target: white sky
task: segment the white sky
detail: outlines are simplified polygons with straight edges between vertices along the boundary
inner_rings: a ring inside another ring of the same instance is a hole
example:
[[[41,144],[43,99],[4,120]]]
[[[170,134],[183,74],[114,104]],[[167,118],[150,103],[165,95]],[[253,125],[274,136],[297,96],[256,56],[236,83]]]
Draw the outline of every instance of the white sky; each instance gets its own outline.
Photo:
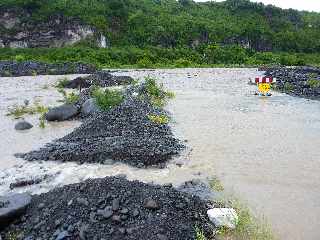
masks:
[[[270,4],[286,9],[291,8],[300,10],[304,10],[311,11],[320,12],[320,0],[250,0],[253,2],[262,2],[265,4]],[[195,0],[193,1],[200,2],[204,2],[208,0]],[[223,0],[216,0],[218,2]]]

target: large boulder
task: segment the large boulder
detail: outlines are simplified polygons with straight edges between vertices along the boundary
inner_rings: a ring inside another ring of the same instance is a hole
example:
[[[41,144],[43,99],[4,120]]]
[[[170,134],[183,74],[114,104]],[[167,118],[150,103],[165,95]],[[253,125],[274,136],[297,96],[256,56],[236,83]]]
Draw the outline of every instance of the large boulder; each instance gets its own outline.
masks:
[[[72,104],[65,104],[58,107],[53,108],[49,110],[45,117],[47,121],[64,121],[69,119],[75,116],[79,113],[79,109],[74,105]]]
[[[28,122],[24,120],[22,120],[20,121],[15,124],[15,130],[18,130],[19,131],[31,129],[33,126],[33,125]]]
[[[24,194],[15,194],[2,197],[0,197],[0,230],[1,230],[8,226],[11,222],[25,213],[27,206],[31,203],[31,199],[32,199],[30,195],[26,193],[22,193]]]
[[[86,100],[82,106],[81,111],[82,115],[87,116],[91,115],[99,111],[99,107],[97,105],[95,101],[95,99],[91,98],[87,100]]]

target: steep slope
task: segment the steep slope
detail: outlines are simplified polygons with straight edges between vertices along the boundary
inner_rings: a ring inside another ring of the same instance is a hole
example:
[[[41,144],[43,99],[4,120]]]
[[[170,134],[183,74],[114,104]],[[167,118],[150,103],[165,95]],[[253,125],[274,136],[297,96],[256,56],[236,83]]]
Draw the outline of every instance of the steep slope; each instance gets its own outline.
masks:
[[[20,17],[25,22],[38,26],[39,22],[51,23],[53,16],[65,16],[72,19],[76,19],[104,34],[108,39],[107,43],[113,46],[131,46],[144,47],[148,46],[177,47],[199,47],[203,44],[215,43],[226,44],[239,44],[245,47],[260,51],[270,50],[277,51],[308,52],[320,52],[320,14],[290,10],[283,10],[279,8],[251,2],[247,0],[229,0],[218,3],[214,2],[196,3],[190,0],[108,0],[29,0],[25,1],[19,0],[3,0],[0,4],[1,13],[6,9],[22,10],[28,13]],[[0,20],[0,33],[13,30],[4,27]],[[45,44],[39,43],[39,46],[58,46],[62,45],[53,43]],[[31,44],[32,48],[38,44]],[[17,46],[13,43],[10,45]]]

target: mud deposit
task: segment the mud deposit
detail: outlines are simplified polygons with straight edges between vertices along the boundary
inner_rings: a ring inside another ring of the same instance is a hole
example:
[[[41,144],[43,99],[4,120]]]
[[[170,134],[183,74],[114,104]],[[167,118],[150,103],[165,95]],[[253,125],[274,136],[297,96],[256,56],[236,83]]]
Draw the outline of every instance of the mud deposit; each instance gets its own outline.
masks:
[[[121,174],[126,174],[129,179],[136,179],[148,182],[167,183],[171,182],[175,185],[194,178],[204,178],[218,175],[227,190],[239,196],[253,208],[258,215],[262,214],[272,223],[272,227],[281,239],[318,239],[320,235],[318,224],[320,220],[320,189],[319,185],[320,155],[319,149],[320,143],[319,135],[320,131],[320,102],[276,93],[270,98],[254,96],[255,86],[247,85],[248,79],[262,74],[254,69],[174,69],[172,70],[140,71],[125,71],[114,73],[118,75],[129,75],[135,78],[142,78],[146,76],[153,76],[163,82],[165,87],[176,93],[176,97],[167,107],[173,117],[172,125],[178,138],[187,140],[188,149],[181,157],[172,160],[165,169],[139,169],[119,163],[110,163],[110,165],[45,162],[28,162],[13,158],[14,153],[35,150],[54,139],[59,138],[71,132],[80,123],[74,122],[66,122],[58,124],[51,124],[43,130],[37,127],[22,133],[15,132],[13,119],[5,116],[6,107],[17,102],[21,103],[24,99],[42,96],[42,101],[54,103],[61,96],[52,88],[42,90],[43,85],[57,81],[58,77],[0,78],[1,110],[0,144],[1,149],[0,169],[0,193],[10,192],[10,184],[18,179],[27,179],[48,174],[56,176],[35,185],[14,189],[16,191],[29,191],[35,193],[46,192],[54,187],[81,181],[86,179]]]

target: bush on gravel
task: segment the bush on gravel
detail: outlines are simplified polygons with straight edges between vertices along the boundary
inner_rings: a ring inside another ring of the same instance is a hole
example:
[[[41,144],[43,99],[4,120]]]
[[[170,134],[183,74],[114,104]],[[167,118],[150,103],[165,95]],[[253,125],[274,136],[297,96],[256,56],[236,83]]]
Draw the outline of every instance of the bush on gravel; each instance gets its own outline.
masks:
[[[98,106],[101,110],[106,111],[118,105],[122,102],[124,98],[122,92],[119,90],[114,90],[97,88],[93,90],[92,95],[95,99],[95,101]]]

